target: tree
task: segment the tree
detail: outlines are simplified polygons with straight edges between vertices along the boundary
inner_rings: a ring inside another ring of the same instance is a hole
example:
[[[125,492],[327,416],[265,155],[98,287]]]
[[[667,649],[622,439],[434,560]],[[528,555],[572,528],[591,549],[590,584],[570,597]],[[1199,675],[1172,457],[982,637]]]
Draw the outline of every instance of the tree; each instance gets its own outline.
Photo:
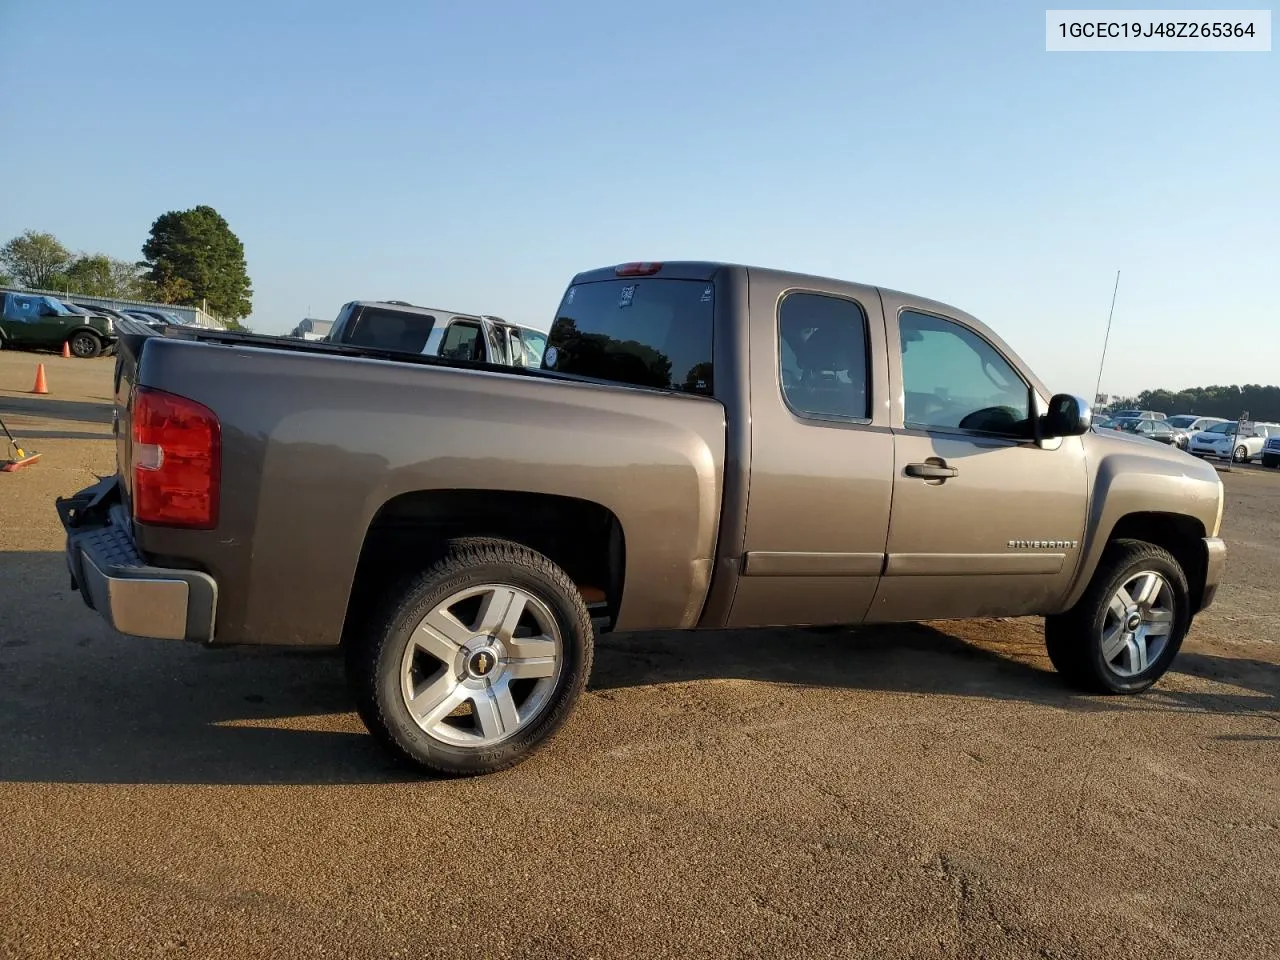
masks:
[[[199,205],[190,210],[165,212],[154,221],[148,238],[143,247],[145,279],[155,285],[157,296],[165,302],[199,307],[205,301],[213,312],[232,319],[245,318],[251,311],[252,286],[248,276],[243,244],[231,230],[226,220],[211,206]]]
[[[0,247],[0,262],[10,271],[17,282],[29,287],[48,288],[73,260],[73,255],[52,233],[29,230]]]

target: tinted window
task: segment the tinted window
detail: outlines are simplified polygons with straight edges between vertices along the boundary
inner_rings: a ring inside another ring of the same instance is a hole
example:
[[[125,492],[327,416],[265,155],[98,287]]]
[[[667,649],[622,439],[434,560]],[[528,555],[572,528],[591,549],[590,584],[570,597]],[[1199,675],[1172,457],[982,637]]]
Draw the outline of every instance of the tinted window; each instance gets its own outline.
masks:
[[[809,293],[791,293],[784,297],[777,309],[782,393],[792,410],[801,415],[863,419],[869,417],[867,327],[865,314],[857,303],[831,296]]]
[[[445,332],[439,352],[439,356],[453,359],[472,360],[483,360],[483,344],[479,325],[469,322],[456,321],[450,324]]]
[[[1030,388],[993,346],[959,323],[906,310],[899,317],[906,425],[915,427],[953,428],[1008,435],[1022,435],[1030,418]]]
[[[359,346],[421,354],[436,319],[430,315],[395,311],[372,307],[367,307],[360,310],[351,329],[344,338],[344,342]]]
[[[1180,429],[1190,427],[1196,421],[1196,417],[1181,415],[1169,418],[1168,423],[1172,426]]]
[[[548,336],[542,366],[557,371],[630,384],[706,394],[712,394],[712,337],[714,290],[710,282],[653,278],[629,278],[578,284],[567,289]]]

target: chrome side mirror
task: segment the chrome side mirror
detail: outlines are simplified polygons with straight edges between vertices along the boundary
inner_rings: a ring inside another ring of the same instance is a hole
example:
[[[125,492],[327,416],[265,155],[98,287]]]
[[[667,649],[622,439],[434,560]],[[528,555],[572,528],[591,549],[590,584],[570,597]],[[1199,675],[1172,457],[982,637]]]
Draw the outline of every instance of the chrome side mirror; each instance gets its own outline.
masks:
[[[1087,401],[1080,397],[1066,394],[1053,395],[1048,406],[1048,411],[1042,419],[1044,435],[1049,438],[1060,437],[1079,436],[1088,432],[1092,426],[1093,416],[1091,407]]]

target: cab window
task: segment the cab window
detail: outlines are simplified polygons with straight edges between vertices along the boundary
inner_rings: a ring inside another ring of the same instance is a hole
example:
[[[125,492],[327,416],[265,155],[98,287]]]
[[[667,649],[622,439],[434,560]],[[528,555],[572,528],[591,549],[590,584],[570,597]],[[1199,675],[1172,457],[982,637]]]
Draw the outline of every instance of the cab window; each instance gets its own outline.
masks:
[[[1022,436],[1027,432],[1031,414],[1031,388],[991,344],[963,325],[948,319],[906,310],[899,315],[905,425],[910,428],[956,430],[1008,436]]]
[[[858,303],[838,297],[806,292],[793,292],[784,296],[778,307],[778,325],[781,388],[786,402],[792,411],[802,417],[849,419],[868,419],[870,408],[866,315]]]

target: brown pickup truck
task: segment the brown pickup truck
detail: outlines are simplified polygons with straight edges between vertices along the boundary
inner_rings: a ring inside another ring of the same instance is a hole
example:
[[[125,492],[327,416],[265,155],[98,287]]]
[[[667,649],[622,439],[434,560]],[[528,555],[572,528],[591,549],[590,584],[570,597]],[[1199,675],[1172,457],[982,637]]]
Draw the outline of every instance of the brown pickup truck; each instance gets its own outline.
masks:
[[[468,774],[494,771],[522,760],[560,728],[586,684],[596,632],[866,623],[1016,615],[1044,615],[1049,658],[1072,684],[1099,693],[1139,693],[1167,671],[1195,615],[1212,601],[1224,570],[1223,488],[1212,466],[1143,438],[1093,430],[1086,402],[1049,392],[1005,342],[967,313],[919,296],[831,279],[720,263],[632,263],[579,273],[562,296],[540,369],[521,369],[331,344],[207,331],[123,328],[115,378],[118,474],[59,502],[72,581],[88,604],[124,634],[208,643],[343,647],[359,714],[390,750],[431,771]]]

